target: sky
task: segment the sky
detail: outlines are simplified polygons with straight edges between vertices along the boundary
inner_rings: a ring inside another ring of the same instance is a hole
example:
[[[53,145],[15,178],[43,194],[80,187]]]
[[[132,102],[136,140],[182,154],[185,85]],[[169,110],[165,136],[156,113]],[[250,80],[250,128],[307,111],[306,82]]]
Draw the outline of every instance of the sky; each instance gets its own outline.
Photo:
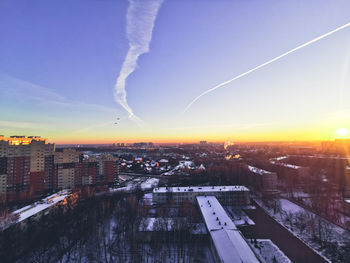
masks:
[[[282,58],[200,98],[184,113],[186,106],[200,94],[217,85],[251,69],[300,45],[350,22],[350,0],[318,0],[312,1],[210,0],[50,0],[1,0],[0,5],[0,135],[38,135],[57,143],[102,143],[148,141],[159,142],[236,141],[272,141],[323,140],[334,139],[338,128],[350,128],[350,26]]]

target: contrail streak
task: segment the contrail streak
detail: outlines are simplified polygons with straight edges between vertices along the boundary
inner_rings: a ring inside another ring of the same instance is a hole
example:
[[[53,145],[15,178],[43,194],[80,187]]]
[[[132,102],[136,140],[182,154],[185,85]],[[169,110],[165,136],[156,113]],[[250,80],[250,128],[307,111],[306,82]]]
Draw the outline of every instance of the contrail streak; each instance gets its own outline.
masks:
[[[265,66],[282,58],[298,50],[307,46],[324,38],[350,26],[350,23],[348,23],[335,29],[314,39],[299,46],[286,52],[281,55],[274,58],[250,70],[241,74],[210,89],[209,89],[202,93],[190,102],[187,106],[183,112],[184,113],[199,99],[203,96],[212,92],[219,88],[224,86],[232,82],[233,81],[245,76]]]
[[[114,98],[129,114],[129,118],[139,123],[142,121],[134,114],[132,109],[128,104],[126,97],[128,96],[125,88],[126,80],[131,73],[133,73],[137,65],[137,61],[140,55],[148,52],[151,40],[152,40],[152,34],[156,17],[159,9],[163,0],[129,0],[129,6],[127,12],[127,27],[126,25],[127,36],[129,43],[129,49],[124,61],[117,80],[115,86]]]

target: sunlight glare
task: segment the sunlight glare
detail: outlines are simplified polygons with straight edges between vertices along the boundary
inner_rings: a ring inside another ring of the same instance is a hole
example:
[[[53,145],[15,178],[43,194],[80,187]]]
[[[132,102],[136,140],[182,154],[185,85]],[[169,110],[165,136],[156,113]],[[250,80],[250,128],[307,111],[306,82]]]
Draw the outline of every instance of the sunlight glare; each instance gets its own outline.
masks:
[[[336,133],[338,134],[336,135],[343,137],[349,134],[349,130],[345,128],[339,128],[340,129],[337,129]]]

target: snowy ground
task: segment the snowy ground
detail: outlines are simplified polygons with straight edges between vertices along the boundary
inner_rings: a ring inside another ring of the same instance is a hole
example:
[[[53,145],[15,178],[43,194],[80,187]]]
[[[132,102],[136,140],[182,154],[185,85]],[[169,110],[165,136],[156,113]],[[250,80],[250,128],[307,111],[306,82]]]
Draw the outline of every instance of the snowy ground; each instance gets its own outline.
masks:
[[[146,182],[141,183],[141,189],[145,191],[145,190],[149,190],[153,189],[153,188],[158,186],[159,180],[160,179],[154,178],[150,178],[145,181]]]
[[[268,239],[257,239],[256,241],[258,242],[254,243],[249,242],[250,245],[253,250],[258,256],[262,263],[276,263],[274,262],[283,263],[291,263],[291,262],[287,256],[270,240]]]
[[[110,188],[109,191],[112,192],[122,192],[126,193],[129,192],[133,192],[139,189],[140,189],[143,191],[151,190],[156,187],[158,186],[159,180],[160,179],[154,178],[146,178],[148,179],[142,178],[136,178],[126,183],[126,186],[117,188]]]
[[[350,233],[344,229],[324,219],[309,211],[286,199],[280,198],[282,199],[276,199],[277,203],[277,206],[271,207],[267,207],[262,201],[257,199],[255,201],[277,221],[284,226],[291,232],[315,251],[331,261],[332,256],[331,253],[337,253],[341,254],[344,252],[340,249],[346,248],[350,241]],[[320,241],[315,241],[315,233],[321,235],[321,233],[324,240],[323,244],[328,244],[332,243],[336,246],[336,250],[326,250],[325,245],[322,246]]]
[[[242,209],[230,207],[231,206],[228,206],[224,208],[228,214],[233,221],[236,226],[247,225],[255,225],[254,221],[250,219]]]

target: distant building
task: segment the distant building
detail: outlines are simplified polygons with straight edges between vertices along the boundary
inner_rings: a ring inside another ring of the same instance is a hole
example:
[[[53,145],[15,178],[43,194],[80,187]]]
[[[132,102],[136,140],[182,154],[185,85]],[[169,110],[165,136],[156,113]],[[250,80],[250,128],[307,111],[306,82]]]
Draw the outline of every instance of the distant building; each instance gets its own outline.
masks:
[[[248,169],[250,173],[250,175],[248,179],[249,183],[256,189],[264,193],[269,194],[273,193],[277,191],[277,176],[276,172],[271,172],[261,169],[248,165]]]
[[[307,178],[310,176],[310,168],[308,167],[304,167],[296,165],[289,164],[281,162],[271,161],[272,167],[270,168],[274,170],[273,171],[277,172],[278,175],[285,178],[289,176],[294,176],[298,179],[302,179]]]
[[[200,145],[207,145],[207,141],[203,140],[204,141],[200,141]]]
[[[118,158],[114,157],[110,154],[106,154],[87,156],[83,158],[82,154],[74,149],[63,149],[63,152],[57,152],[55,156],[55,188],[60,189],[70,189],[84,185],[107,184],[112,184],[116,182],[118,178]]]
[[[116,182],[118,178],[119,169],[118,166],[118,158],[117,158],[110,154],[101,154],[103,155],[93,156],[89,157],[88,160],[84,160],[84,162],[92,163],[96,163],[98,169],[97,170],[97,176],[96,181],[97,183],[106,184],[111,184]]]
[[[250,205],[249,189],[243,186],[197,186],[195,187],[164,187],[154,188],[153,193],[153,201],[159,203],[164,203],[173,202],[178,205],[181,205],[183,201],[187,200],[192,203],[196,203],[196,197],[209,195],[217,197],[220,202],[224,205],[239,206]]]
[[[140,142],[138,143],[133,143],[133,146],[139,148],[150,148],[154,147],[154,144],[151,142],[146,143],[148,142]]]
[[[326,141],[322,142],[322,151],[326,153],[337,154],[348,154],[350,151],[350,139],[336,139],[333,141]]]

